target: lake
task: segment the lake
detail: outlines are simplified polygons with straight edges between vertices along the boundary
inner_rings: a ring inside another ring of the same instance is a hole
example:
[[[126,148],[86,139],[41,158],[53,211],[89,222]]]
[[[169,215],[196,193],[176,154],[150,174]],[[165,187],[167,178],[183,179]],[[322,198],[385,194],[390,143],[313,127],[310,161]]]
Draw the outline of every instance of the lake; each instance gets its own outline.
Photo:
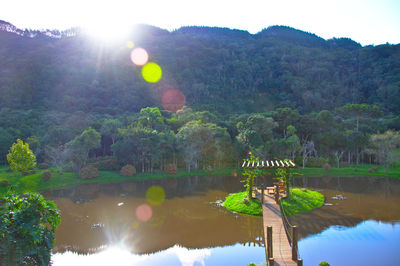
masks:
[[[49,191],[44,193],[46,199],[54,200],[61,212],[61,222],[56,234],[56,243],[52,251],[52,260],[55,265],[246,265],[251,262],[264,263],[265,257],[262,222],[262,218],[233,214],[218,205],[218,201],[222,200],[230,193],[240,191],[243,187],[239,177],[227,177],[192,177],[175,179],[131,182],[108,184],[88,184],[69,189]],[[324,178],[298,178],[294,180],[294,185],[316,189],[326,196],[326,204],[321,208],[308,213],[290,217],[291,222],[298,225],[300,238],[299,245],[299,252],[304,261],[304,265],[315,265],[324,260],[334,265],[395,265],[400,264],[400,180],[384,178],[349,178],[328,177]],[[269,178],[266,183],[273,182]]]

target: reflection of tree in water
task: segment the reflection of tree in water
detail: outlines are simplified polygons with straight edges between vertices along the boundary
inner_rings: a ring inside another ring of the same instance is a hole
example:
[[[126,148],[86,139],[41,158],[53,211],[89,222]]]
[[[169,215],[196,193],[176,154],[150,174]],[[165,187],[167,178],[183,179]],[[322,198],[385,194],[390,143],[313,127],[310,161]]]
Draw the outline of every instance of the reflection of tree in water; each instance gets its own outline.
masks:
[[[337,211],[329,209],[318,209],[320,210],[311,213],[307,213],[296,215],[289,216],[289,220],[291,224],[297,224],[299,229],[299,239],[305,238],[310,235],[314,235],[319,233],[323,231],[333,225],[339,225],[349,227],[355,226],[363,220],[361,219],[342,214]]]
[[[392,197],[392,185],[388,177],[385,177],[383,183],[382,181],[383,192],[384,190],[385,199],[388,199],[391,195]]]
[[[245,241],[240,241],[241,244],[251,246],[251,245],[255,246],[264,247],[264,240],[263,225],[262,227],[263,222],[262,219],[255,219],[252,217],[246,217],[245,222],[241,224],[241,228],[247,231],[248,237],[249,238]]]

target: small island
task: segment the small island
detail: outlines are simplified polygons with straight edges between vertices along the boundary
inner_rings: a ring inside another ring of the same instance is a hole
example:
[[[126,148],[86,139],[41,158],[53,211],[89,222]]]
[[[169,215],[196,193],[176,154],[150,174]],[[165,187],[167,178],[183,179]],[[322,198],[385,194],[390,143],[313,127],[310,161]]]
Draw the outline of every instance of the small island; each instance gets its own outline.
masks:
[[[289,167],[285,167],[282,162],[283,167],[278,167],[276,171],[278,183],[274,183],[278,188],[284,192],[285,196],[280,198],[280,205],[282,210],[285,214],[290,215],[306,212],[321,207],[324,203],[324,197],[321,193],[303,188],[290,188],[290,180],[293,175],[292,171]],[[257,197],[253,197],[255,179],[259,177],[263,174],[263,170],[254,166],[259,164],[259,158],[254,156],[249,152],[250,157],[244,160],[243,164],[254,165],[251,167],[245,168],[242,174],[247,178],[241,182],[244,182],[245,191],[231,194],[227,196],[223,204],[226,209],[238,213],[257,216],[263,216],[262,203]],[[275,195],[279,198],[279,193]]]
[[[281,202],[283,207],[284,212],[288,215],[298,214],[313,210],[321,207],[324,203],[325,198],[320,192],[314,191],[302,188],[291,188],[290,191],[291,196],[289,200],[286,198],[282,198]],[[225,201],[223,202],[223,206],[227,209],[233,212],[250,215],[257,216],[262,216],[262,206],[260,200],[254,198],[249,200],[247,197],[246,191],[232,194],[226,197]]]

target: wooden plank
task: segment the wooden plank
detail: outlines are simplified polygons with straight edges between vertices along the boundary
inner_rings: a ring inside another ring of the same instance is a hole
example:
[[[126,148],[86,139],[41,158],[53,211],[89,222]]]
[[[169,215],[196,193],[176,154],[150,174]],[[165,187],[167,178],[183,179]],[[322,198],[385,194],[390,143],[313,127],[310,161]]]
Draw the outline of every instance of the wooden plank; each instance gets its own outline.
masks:
[[[264,195],[263,214],[264,236],[265,242],[265,247],[268,248],[267,241],[267,234],[266,229],[268,226],[272,226],[272,242],[274,261],[275,265],[281,265],[294,266],[298,264],[292,260],[292,250],[286,235],[285,229],[283,223],[279,205],[275,203],[274,197],[268,195]],[[260,195],[259,189],[257,194]]]

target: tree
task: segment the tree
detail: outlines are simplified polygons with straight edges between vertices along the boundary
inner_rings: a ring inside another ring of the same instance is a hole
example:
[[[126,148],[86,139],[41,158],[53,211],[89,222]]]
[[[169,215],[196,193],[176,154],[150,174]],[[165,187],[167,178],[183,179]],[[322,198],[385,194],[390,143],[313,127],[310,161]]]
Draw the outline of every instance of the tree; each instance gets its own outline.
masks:
[[[302,167],[304,168],[307,161],[310,156],[314,154],[315,156],[317,153],[317,152],[314,146],[314,142],[312,141],[308,141],[304,143],[303,144],[302,151],[303,159],[303,163]]]
[[[160,127],[164,125],[164,118],[161,113],[158,107],[149,107],[145,108],[142,108],[140,112],[141,116],[140,116],[139,120],[142,125],[142,126],[152,128],[150,129],[155,129],[160,130],[161,128]]]
[[[60,215],[55,204],[50,201],[44,200],[42,195],[38,193],[28,193],[20,195],[16,195],[9,191],[7,194],[0,198],[0,215],[1,219],[0,226],[0,260],[6,265],[49,265],[50,261],[50,252],[53,246],[55,231],[60,222]]]
[[[14,171],[20,171],[22,172],[31,169],[36,166],[36,157],[30,149],[28,143],[24,143],[22,140],[18,139],[17,138],[17,142],[12,145],[7,156],[7,160],[9,164],[11,169]]]
[[[272,112],[272,115],[275,121],[277,121],[279,125],[278,129],[283,133],[283,137],[286,138],[286,132],[287,126],[295,123],[299,118],[299,114],[297,110],[294,110],[288,107],[284,107],[286,108],[279,108]]]
[[[356,132],[359,132],[359,123],[360,119],[364,116],[373,117],[378,117],[382,115],[382,113],[379,109],[379,107],[375,105],[361,104],[348,104],[346,105],[336,109],[337,112],[345,114],[347,116],[354,118],[356,121]]]
[[[117,136],[118,136],[118,128],[122,128],[122,124],[120,120],[116,119],[105,119],[101,127],[100,132],[101,134],[109,136],[112,140],[112,144],[114,144]]]
[[[396,157],[395,150],[396,148],[400,147],[400,132],[389,130],[382,134],[375,134],[371,135],[370,140],[372,146],[370,152],[376,155],[380,163],[384,164],[387,171],[389,165],[394,162]]]
[[[74,171],[78,172],[83,166],[85,166],[89,157],[89,152],[92,150],[100,147],[101,135],[93,128],[89,127],[89,128],[83,131],[81,135],[77,136],[71,141],[66,144],[66,149],[71,149],[70,156],[71,161],[73,165]]]
[[[110,140],[112,141],[111,145],[115,144],[115,142],[119,134],[118,129],[121,128],[122,128],[122,123],[120,120],[116,119],[105,119],[100,129],[100,133],[103,135],[107,136],[112,139]],[[104,146],[104,151],[103,156],[105,153],[105,143]]]
[[[35,156],[39,157],[41,152],[41,144],[39,140],[36,136],[31,136],[27,138],[26,143],[28,143],[30,147],[35,155]]]
[[[6,160],[6,156],[10,147],[13,143],[15,139],[14,138],[7,130],[2,127],[0,127],[0,162],[3,164],[5,164]]]
[[[70,158],[71,149],[68,148],[64,145],[60,145],[56,147],[48,146],[46,146],[45,153],[48,161],[49,160],[51,164],[51,165],[56,167],[57,168],[59,173],[63,172],[62,171],[62,168],[67,160]]]
[[[286,138],[285,142],[289,149],[290,153],[290,157],[294,160],[296,156],[296,154],[301,148],[300,141],[297,135],[295,134],[292,135]]]

